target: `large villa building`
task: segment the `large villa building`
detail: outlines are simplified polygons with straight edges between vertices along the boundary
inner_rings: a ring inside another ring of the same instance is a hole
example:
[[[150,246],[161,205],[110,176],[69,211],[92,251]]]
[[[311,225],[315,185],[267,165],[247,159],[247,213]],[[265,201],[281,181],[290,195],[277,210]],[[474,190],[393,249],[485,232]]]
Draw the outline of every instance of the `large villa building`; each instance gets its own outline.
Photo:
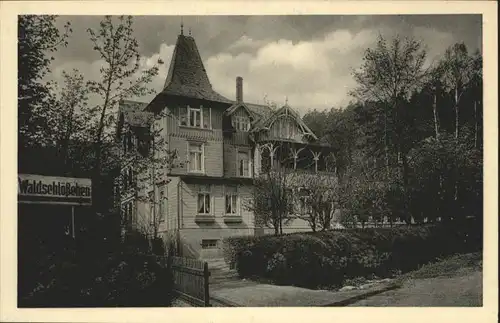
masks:
[[[152,177],[154,183],[142,192],[134,191],[133,178],[137,172],[132,163],[123,162],[121,185],[119,201],[123,217],[128,220],[128,228],[137,228],[141,222],[148,223],[159,220],[157,233],[166,239],[173,236],[181,242],[183,254],[201,258],[220,257],[221,239],[232,236],[251,235],[270,233],[272,229],[256,225],[254,214],[246,206],[251,196],[254,179],[271,170],[278,164],[294,172],[309,175],[326,171],[331,149],[322,143],[288,104],[275,108],[245,101],[243,77],[235,77],[235,98],[226,98],[213,90],[193,37],[180,33],[176,43],[163,90],[149,103],[122,101],[119,108],[119,124],[117,134],[124,153],[144,148],[151,149],[151,145],[141,145],[141,139],[153,126],[161,130],[159,135],[169,151],[175,151],[176,161],[173,166],[161,174],[164,178]],[[284,227],[285,232],[311,230],[306,220],[297,218]],[[137,197],[141,195],[152,197],[155,203],[147,203]]]

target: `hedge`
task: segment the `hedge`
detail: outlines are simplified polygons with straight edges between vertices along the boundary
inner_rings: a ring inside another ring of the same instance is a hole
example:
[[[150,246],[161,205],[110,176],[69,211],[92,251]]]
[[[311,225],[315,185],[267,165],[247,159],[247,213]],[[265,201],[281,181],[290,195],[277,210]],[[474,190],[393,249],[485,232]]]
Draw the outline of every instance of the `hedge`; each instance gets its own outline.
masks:
[[[345,280],[360,277],[389,277],[398,272],[410,271],[439,257],[456,253],[481,250],[482,246],[482,229],[480,223],[473,222],[465,224],[446,224],[414,226],[391,228],[375,228],[336,230],[312,233],[296,233],[279,236],[235,237],[226,239],[224,245],[224,255],[226,262],[235,265],[240,276],[244,278],[264,278],[278,284],[282,284],[313,288],[328,286],[341,286]]]
[[[150,254],[147,240],[141,235],[128,236],[122,244],[107,248],[104,243],[85,241],[74,241],[69,237],[65,240],[61,240],[57,246],[46,243],[37,243],[39,240],[28,241],[24,240],[20,248],[19,258],[18,307],[158,307],[170,306],[174,296],[172,292],[173,277],[170,269],[164,267],[157,262],[156,256]],[[160,255],[165,250],[157,250]],[[87,247],[87,243],[91,245],[92,249]],[[155,249],[162,249],[159,245]]]

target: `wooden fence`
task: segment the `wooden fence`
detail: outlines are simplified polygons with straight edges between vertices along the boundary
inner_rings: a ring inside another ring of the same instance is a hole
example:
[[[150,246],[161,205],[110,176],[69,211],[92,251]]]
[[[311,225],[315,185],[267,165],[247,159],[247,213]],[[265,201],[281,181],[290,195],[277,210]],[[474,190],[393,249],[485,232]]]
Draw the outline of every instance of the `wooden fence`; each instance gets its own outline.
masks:
[[[199,260],[173,256],[170,260],[170,264],[172,269],[174,281],[174,291],[181,298],[192,305],[206,307],[210,307],[209,284],[209,278],[210,274],[207,263]]]

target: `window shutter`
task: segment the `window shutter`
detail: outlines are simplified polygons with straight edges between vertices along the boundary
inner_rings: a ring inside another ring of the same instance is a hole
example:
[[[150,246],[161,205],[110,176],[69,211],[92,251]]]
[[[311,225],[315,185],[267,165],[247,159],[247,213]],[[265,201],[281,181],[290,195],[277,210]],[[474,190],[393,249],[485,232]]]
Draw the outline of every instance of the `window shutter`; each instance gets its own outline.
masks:
[[[209,129],[212,129],[212,120],[211,107],[208,108],[209,114]]]
[[[200,109],[200,121],[199,119],[200,124],[200,128],[204,128],[204,122],[203,111],[203,107],[201,104]]]

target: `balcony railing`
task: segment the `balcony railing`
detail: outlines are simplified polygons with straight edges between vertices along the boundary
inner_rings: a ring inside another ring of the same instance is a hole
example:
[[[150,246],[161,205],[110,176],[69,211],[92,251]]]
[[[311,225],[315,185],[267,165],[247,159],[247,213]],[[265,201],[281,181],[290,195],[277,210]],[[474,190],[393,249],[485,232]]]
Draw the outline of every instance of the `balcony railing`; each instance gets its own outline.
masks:
[[[314,174],[325,175],[334,176],[336,172],[332,171],[322,170],[315,171],[315,169],[305,169],[295,168],[297,169],[291,168],[284,168],[283,171],[289,173],[301,174],[314,175]],[[270,171],[269,169],[264,169],[259,172],[263,174]]]

